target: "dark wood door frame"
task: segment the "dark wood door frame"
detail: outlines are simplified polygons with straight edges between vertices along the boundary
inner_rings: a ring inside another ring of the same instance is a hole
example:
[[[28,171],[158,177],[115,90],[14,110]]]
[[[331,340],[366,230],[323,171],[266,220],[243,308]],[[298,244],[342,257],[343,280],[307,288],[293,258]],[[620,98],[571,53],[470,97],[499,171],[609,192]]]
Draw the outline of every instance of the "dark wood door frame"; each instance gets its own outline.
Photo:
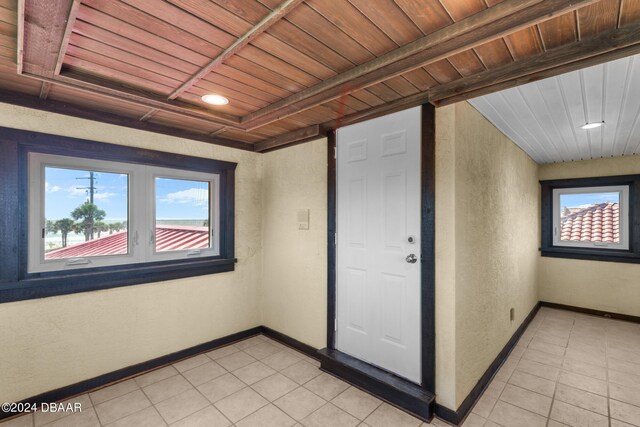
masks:
[[[421,251],[422,255],[421,264],[421,328],[422,340],[421,344],[422,372],[422,379],[420,388],[427,392],[435,394],[435,106],[426,103],[422,106],[421,119]],[[330,130],[328,134],[328,148],[327,152],[328,170],[328,233],[327,237],[328,249],[328,305],[327,328],[327,348],[335,351],[336,286],[336,248],[335,244],[336,226],[336,214],[337,168],[335,155],[336,149],[336,137],[335,130]]]

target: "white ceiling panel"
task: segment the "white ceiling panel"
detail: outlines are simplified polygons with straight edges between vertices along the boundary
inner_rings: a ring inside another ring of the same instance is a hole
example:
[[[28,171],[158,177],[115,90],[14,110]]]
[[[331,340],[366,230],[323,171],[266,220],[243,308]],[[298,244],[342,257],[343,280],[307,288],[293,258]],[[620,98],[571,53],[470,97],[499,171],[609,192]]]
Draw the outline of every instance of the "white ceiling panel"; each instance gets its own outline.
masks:
[[[640,154],[640,55],[637,55],[483,96],[468,101],[499,129],[533,158],[537,163],[548,163],[627,155]],[[605,121],[602,127],[586,130],[580,128],[584,123]]]

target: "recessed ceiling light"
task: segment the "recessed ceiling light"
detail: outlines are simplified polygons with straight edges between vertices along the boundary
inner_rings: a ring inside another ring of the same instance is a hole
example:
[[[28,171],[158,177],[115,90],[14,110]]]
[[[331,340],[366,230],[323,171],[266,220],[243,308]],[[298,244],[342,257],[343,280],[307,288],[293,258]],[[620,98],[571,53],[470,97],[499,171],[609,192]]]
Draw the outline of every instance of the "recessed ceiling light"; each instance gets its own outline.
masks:
[[[587,130],[597,128],[603,125],[605,123],[603,122],[594,122],[590,123],[586,123],[585,125],[580,126],[581,129]]]
[[[214,94],[209,94],[202,96],[202,100],[206,103],[213,105],[225,105],[229,103],[229,101],[227,98],[220,95]]]

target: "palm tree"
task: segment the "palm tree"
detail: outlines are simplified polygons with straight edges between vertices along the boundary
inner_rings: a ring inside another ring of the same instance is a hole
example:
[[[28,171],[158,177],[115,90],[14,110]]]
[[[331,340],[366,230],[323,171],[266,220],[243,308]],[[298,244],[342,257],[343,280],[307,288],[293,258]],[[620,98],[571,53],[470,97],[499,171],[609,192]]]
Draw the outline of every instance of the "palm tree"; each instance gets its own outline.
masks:
[[[58,229],[56,227],[56,221],[50,220],[46,220],[45,225],[45,229],[47,234],[53,234],[57,233]]]
[[[109,230],[109,226],[103,222],[102,221],[98,221],[94,223],[94,231],[97,232],[97,238],[100,238],[102,232],[105,232]]]
[[[108,224],[109,234],[112,234],[114,231],[117,232],[127,227],[125,225],[123,222],[115,222],[113,223]]]
[[[86,202],[74,210],[70,215],[76,220],[81,220],[77,223],[79,230],[84,233],[85,241],[92,240],[94,236],[94,225],[95,223],[103,220],[106,215],[105,211],[100,209],[94,204],[90,202]]]
[[[74,230],[74,225],[75,225],[73,220],[69,218],[64,218],[53,222],[55,230],[54,232],[60,231],[62,238],[62,247],[67,247],[67,239],[68,233]]]

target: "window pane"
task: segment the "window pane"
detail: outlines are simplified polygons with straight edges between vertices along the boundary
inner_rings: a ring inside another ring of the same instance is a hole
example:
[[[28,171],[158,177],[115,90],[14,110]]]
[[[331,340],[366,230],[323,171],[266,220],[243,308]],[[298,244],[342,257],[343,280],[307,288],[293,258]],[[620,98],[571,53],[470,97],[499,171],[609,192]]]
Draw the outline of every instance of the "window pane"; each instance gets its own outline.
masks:
[[[44,245],[45,259],[77,258],[110,255],[128,254],[128,174],[123,174],[51,167],[45,167],[45,226]]]
[[[157,252],[202,249],[210,247],[210,183],[205,181],[199,181],[163,178],[156,178],[155,182],[156,212],[155,224],[156,230],[156,238],[155,243]]]
[[[620,192],[595,192],[594,193],[570,194],[560,194],[561,241],[620,243]]]

